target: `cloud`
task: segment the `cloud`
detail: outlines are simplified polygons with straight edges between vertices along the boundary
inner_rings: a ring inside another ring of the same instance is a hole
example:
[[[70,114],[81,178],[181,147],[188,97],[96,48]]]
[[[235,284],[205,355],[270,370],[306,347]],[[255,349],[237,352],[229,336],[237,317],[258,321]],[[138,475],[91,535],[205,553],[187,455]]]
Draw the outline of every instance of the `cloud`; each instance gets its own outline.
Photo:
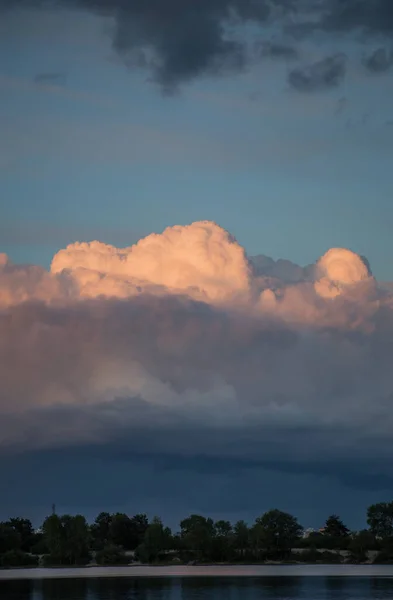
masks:
[[[225,231],[213,223],[201,222],[184,227],[180,226],[169,228],[161,235],[151,234],[130,248],[120,249],[98,242],[73,244],[62,250],[53,258],[51,269],[52,273],[69,272],[78,283],[81,295],[95,297],[101,294],[122,297],[135,294],[139,289],[149,289],[162,287],[179,293],[187,292],[197,299],[220,300],[246,295],[250,292],[249,277],[249,268],[244,249]]]
[[[67,78],[66,74],[61,72],[44,72],[36,74],[33,80],[35,84],[40,85],[50,85],[63,86],[66,84]]]
[[[344,78],[346,70],[346,57],[342,54],[336,54],[306,66],[296,68],[291,71],[288,76],[288,81],[291,86],[298,91],[303,92],[312,92],[327,89],[338,86]]]
[[[134,245],[121,249],[98,242],[72,244],[54,256],[50,272],[36,266],[13,265],[3,254],[0,269],[0,381],[0,453],[88,444],[98,447],[118,445],[131,456],[203,457],[218,460],[230,460],[260,468],[275,464],[289,469],[291,464],[304,471],[331,474],[334,465],[351,464],[361,456],[367,472],[380,472],[381,481],[390,481],[393,380],[390,361],[393,332],[393,298],[389,285],[378,286],[365,259],[350,250],[331,248],[313,265],[303,268],[289,261],[277,261],[261,256],[250,259],[234,237],[214,223],[206,221],[168,228],[161,234],[151,234]]]
[[[255,54],[260,57],[273,58],[291,60],[298,58],[298,51],[293,45],[282,42],[283,43],[272,41],[257,41],[254,46]]]
[[[143,69],[149,72],[149,80],[158,84],[164,93],[172,93],[182,85],[201,76],[214,76],[241,71],[251,59],[268,57],[290,60],[298,58],[298,51],[293,40],[299,36],[306,37],[315,42],[314,33],[323,31],[333,37],[337,32],[351,34],[361,30],[372,36],[380,35],[388,37],[393,28],[393,16],[390,0],[350,0],[344,3],[339,0],[321,0],[317,3],[307,0],[300,2],[293,0],[200,0],[196,9],[194,0],[147,0],[141,4],[138,0],[99,0],[60,0],[55,5],[69,11],[82,11],[107,19],[112,36],[112,47],[119,59],[132,71]],[[339,83],[345,74],[345,65],[340,54],[291,72],[289,79],[292,86],[300,90],[326,89]],[[0,0],[0,10],[12,11],[36,8],[39,15],[52,8],[43,0],[13,0]],[[37,85],[58,85],[58,73],[45,72],[37,75]],[[253,42],[251,31],[258,37],[273,35],[288,41]],[[330,39],[337,46],[337,37]]]
[[[271,4],[266,0],[199,0],[197,8],[193,0],[147,0],[141,4],[138,0],[102,0],[98,3],[93,0],[75,0],[59,3],[68,9],[81,9],[111,18],[114,24],[113,33],[113,48],[130,65],[148,67],[154,77],[166,90],[171,90],[181,83],[199,75],[219,71],[223,69],[238,69],[243,65],[245,44],[241,37],[230,39],[227,32],[230,23],[234,24],[236,29],[239,25],[248,21],[266,22],[271,13]],[[0,7],[8,9],[27,6],[23,0],[18,0],[12,3],[7,0],[0,0]],[[45,7],[45,2],[38,0],[32,3],[38,8]],[[285,7],[287,0],[276,0],[276,4]]]
[[[389,70],[393,64],[393,51],[389,51],[385,48],[378,48],[364,59],[364,64],[367,69],[371,72],[376,73],[381,73],[385,72]]]
[[[371,2],[368,0],[347,0],[343,2],[340,0],[325,0],[324,5],[324,15],[322,22],[325,28],[340,31],[354,31],[357,29],[361,29],[370,33],[383,34],[389,35],[393,30],[393,6],[390,0],[374,0]]]

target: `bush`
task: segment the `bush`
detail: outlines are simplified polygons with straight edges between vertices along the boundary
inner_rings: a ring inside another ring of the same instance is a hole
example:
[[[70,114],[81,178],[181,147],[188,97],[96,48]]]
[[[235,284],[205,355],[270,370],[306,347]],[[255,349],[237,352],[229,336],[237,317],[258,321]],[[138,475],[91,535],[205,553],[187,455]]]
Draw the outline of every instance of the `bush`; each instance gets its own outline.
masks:
[[[296,560],[301,561],[299,562],[326,564],[339,564],[343,562],[343,557],[335,552],[324,551],[326,552],[318,552],[318,550],[314,548],[310,548],[310,549],[296,555]]]
[[[391,550],[385,549],[387,550],[381,550],[373,560],[373,564],[393,564],[393,554],[392,550]]]
[[[335,537],[328,535],[319,533],[315,533],[311,533],[308,537],[302,539],[298,541],[297,547],[302,548],[314,548],[318,549],[339,550],[337,549],[343,550],[347,549],[352,539],[348,536]]]
[[[67,557],[48,554],[43,556],[42,562],[43,566],[48,567],[61,567],[84,566],[90,563],[91,557],[90,555],[85,555],[87,556],[80,557],[75,561],[70,561]]]
[[[343,557],[339,554],[334,552],[330,552],[326,551],[327,552],[321,552],[320,555],[320,562],[324,564],[341,564],[343,561]]]
[[[364,563],[368,561],[368,556],[366,551],[362,551],[361,550],[357,551],[350,551],[350,553],[346,560],[346,563],[351,564],[360,564]]]
[[[11,550],[1,555],[1,566],[6,568],[19,567],[34,567],[38,566],[39,558],[30,554],[24,552],[20,550]]]
[[[102,565],[125,565],[129,564],[130,560],[125,554],[123,550],[119,547],[114,545],[107,545],[101,550],[96,553],[96,560],[97,564]]]
[[[315,563],[319,560],[321,555],[320,554],[316,549],[317,548],[310,548],[310,549],[295,555],[297,560],[301,562],[311,563]]]

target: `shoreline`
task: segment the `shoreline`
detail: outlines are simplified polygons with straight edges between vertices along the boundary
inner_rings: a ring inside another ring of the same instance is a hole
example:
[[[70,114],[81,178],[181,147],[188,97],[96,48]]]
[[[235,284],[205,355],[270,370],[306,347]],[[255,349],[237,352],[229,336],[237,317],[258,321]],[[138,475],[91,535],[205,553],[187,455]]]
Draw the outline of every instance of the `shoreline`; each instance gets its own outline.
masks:
[[[90,566],[76,567],[44,568],[40,567],[32,568],[5,569],[0,571],[0,581],[14,580],[67,579],[127,577],[133,578],[198,577],[301,577],[309,576],[346,577],[372,577],[393,578],[393,565],[333,565],[297,564],[293,565],[283,564],[264,564],[262,565],[227,565],[159,566],[142,565],[128,566],[104,567]]]

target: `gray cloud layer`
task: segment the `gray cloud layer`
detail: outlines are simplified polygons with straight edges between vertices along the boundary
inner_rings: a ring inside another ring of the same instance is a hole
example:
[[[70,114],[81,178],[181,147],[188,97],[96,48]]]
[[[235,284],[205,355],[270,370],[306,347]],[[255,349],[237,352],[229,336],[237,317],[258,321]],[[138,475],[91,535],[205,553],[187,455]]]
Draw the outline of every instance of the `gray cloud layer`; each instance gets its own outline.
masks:
[[[119,249],[96,242],[71,245],[54,256],[50,273],[39,267],[11,265],[3,255],[0,271],[0,381],[0,446],[5,456],[16,451],[77,445],[118,448],[120,453],[194,460],[203,457],[256,468],[297,469],[302,472],[343,476],[343,463],[356,481],[357,465],[361,459],[364,480],[377,476],[380,482],[391,482],[393,407],[393,379],[390,364],[393,334],[393,304],[389,287],[379,288],[365,259],[345,249],[331,249],[316,264],[303,268],[291,262],[260,256],[249,260],[232,236],[213,223],[205,222],[169,228],[161,235],[151,235],[130,248]]]
[[[111,17],[114,23],[113,36],[113,48],[130,67],[145,67],[151,72],[154,79],[168,91],[172,90],[182,83],[201,75],[242,68],[247,63],[247,34],[243,25],[251,22],[266,26],[274,22],[294,32],[302,30],[310,33],[319,29],[352,32],[360,28],[370,33],[389,34],[393,27],[393,10],[390,0],[349,0],[344,3],[339,0],[323,0],[316,5],[312,0],[297,1],[293,0],[200,0],[197,4],[192,0],[147,0],[142,3],[136,0],[59,0],[50,6],[86,10],[95,14]],[[294,44],[272,43],[264,46],[263,55],[288,59],[296,59],[297,51]],[[32,7],[49,8],[43,0],[0,0],[0,9],[11,9]],[[327,87],[342,77],[343,67],[336,64],[322,77]],[[289,77],[294,86],[303,90],[308,89],[301,72],[296,71]],[[317,66],[310,67],[319,70],[331,63],[332,58],[328,58]]]

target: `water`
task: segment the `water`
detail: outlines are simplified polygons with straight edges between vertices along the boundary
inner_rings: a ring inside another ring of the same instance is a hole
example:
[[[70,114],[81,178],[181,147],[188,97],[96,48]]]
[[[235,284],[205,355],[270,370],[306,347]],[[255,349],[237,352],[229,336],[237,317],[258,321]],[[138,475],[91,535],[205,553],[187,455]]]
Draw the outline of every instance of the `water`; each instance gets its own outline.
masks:
[[[134,576],[129,576],[131,569],[122,569],[123,576],[117,577],[113,569],[110,577],[105,576],[97,577],[92,569],[77,570],[79,578],[71,570],[63,571],[63,578],[56,578],[57,572],[50,570],[35,571],[35,579],[28,579],[29,571],[20,572],[22,579],[10,579],[17,576],[19,572],[0,572],[0,600],[255,600],[259,599],[268,600],[391,600],[393,596],[393,567],[301,567],[225,567],[224,571],[229,570],[230,574],[222,574],[223,568],[199,568],[156,569],[150,569],[154,576],[144,576],[139,568],[133,568]],[[50,574],[50,578],[40,579],[39,575]],[[100,574],[105,574],[105,570],[100,569]],[[162,576],[163,571],[170,575]],[[172,573],[181,571],[177,576]]]

